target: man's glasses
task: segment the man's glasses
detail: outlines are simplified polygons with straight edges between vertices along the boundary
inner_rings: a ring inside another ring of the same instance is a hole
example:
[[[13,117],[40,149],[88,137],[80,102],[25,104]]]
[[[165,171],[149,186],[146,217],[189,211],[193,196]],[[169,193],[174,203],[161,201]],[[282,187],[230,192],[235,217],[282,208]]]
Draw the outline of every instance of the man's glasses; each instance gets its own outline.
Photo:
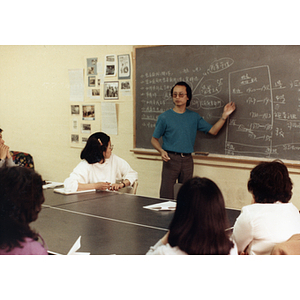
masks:
[[[177,98],[177,96],[180,98],[182,98],[186,95],[188,94],[178,93],[180,94],[174,93],[172,95],[173,98]]]

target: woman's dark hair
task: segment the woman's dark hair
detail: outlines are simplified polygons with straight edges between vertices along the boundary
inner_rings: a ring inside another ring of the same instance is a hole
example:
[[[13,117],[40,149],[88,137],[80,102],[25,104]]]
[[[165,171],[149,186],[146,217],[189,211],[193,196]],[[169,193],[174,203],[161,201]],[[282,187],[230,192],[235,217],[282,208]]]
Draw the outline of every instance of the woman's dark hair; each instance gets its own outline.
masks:
[[[21,247],[20,242],[24,242],[26,237],[38,240],[38,234],[28,226],[29,224],[37,219],[38,214],[41,210],[41,206],[44,201],[43,188],[42,189],[43,181],[41,176],[32,169],[17,166],[15,167],[4,167],[0,168],[0,247],[3,249],[8,248],[8,251],[15,247]]]
[[[263,162],[254,167],[250,174],[250,178],[248,182],[248,191],[253,194],[256,203],[273,203],[279,201],[283,203],[287,203],[292,197],[292,192],[293,184],[291,180],[287,169],[283,162],[279,160],[277,160],[270,162]]]
[[[173,91],[176,85],[177,86],[185,86],[186,88],[187,96],[189,100],[187,102],[186,107],[188,107],[189,106],[192,99],[192,91],[189,85],[185,82],[181,81],[182,82],[178,82],[172,87],[171,92],[171,97],[173,97]]]
[[[106,152],[110,138],[108,135],[102,132],[96,132],[89,137],[85,146],[81,153],[80,158],[85,160],[90,164],[96,163],[101,161],[101,160],[105,161],[104,157],[103,152]],[[99,141],[100,139],[101,143],[100,145]]]
[[[188,254],[205,254],[209,255],[216,254],[229,254],[233,244],[225,230],[229,227],[225,207],[223,196],[217,185],[211,179],[195,177],[183,184],[178,193],[177,204],[176,210],[172,221],[169,228],[170,230],[168,239],[168,243],[173,247],[177,246]]]

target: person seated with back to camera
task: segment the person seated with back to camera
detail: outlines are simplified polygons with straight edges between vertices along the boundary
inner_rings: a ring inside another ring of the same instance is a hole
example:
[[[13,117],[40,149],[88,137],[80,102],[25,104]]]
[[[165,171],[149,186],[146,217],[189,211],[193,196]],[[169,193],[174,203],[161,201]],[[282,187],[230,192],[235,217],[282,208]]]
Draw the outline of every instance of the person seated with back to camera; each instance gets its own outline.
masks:
[[[72,192],[92,189],[117,191],[121,188],[132,185],[138,178],[138,173],[132,169],[126,161],[118,156],[112,153],[113,146],[111,144],[110,136],[102,132],[96,132],[89,137],[80,157],[82,160],[74,169],[68,178],[64,182],[64,188],[66,192]],[[123,181],[120,183],[116,183],[116,181]]]
[[[237,249],[235,243],[229,238],[230,232],[225,230],[229,227],[223,196],[217,185],[211,180],[206,178],[194,177],[183,184],[178,193],[177,204],[174,216],[170,224],[168,233],[151,248],[146,254],[163,255],[182,255],[186,254],[203,255],[211,255],[215,254],[224,255],[237,255]]]
[[[0,168],[4,166],[16,166],[10,154],[9,147],[10,146],[5,145],[5,141],[3,140],[2,135],[3,130],[0,127]]]
[[[252,204],[243,207],[240,215],[235,222],[232,236],[237,245],[239,254],[269,255],[276,244],[281,243],[289,239],[292,235],[300,233],[300,217],[298,209],[289,201],[292,196],[292,191],[293,185],[286,167],[279,159],[271,162],[263,162],[254,167],[250,174],[248,185],[248,190],[253,196]]]
[[[15,167],[4,167],[0,168],[0,255],[48,255],[44,241],[40,235],[30,228],[29,224],[37,219],[44,201],[43,188],[42,189],[43,181],[41,176],[32,169],[17,166]],[[38,240],[40,237],[42,245]]]

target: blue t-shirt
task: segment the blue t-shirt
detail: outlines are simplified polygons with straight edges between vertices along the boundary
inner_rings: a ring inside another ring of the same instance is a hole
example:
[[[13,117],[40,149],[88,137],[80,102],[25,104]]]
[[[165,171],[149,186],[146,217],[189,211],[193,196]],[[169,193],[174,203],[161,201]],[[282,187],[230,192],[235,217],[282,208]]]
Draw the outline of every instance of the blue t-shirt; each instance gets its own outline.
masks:
[[[213,127],[207,122],[197,113],[188,109],[182,114],[176,113],[173,109],[169,109],[163,113],[158,117],[154,132],[153,137],[158,139],[162,136],[163,142],[162,148],[167,151],[170,151],[182,153],[190,153],[194,152],[194,145],[196,137],[197,131],[202,131],[206,133]]]

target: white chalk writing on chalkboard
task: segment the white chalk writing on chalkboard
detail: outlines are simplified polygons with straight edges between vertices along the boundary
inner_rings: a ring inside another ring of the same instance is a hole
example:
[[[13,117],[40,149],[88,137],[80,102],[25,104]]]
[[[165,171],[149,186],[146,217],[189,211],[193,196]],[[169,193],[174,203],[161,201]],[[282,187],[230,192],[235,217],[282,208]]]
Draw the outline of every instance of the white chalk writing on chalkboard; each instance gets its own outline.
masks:
[[[231,155],[240,155],[277,158],[300,159],[300,46],[162,46],[137,49],[136,92],[136,102],[137,146],[151,149],[150,139],[158,116],[165,111],[173,107],[170,91],[176,82],[185,81],[191,86],[193,93],[193,99],[189,108],[197,112],[209,123],[214,124],[221,116],[223,107],[227,102],[232,101],[236,102],[237,109],[227,122],[225,127],[216,138],[202,135],[196,139],[195,151],[201,151]]]

